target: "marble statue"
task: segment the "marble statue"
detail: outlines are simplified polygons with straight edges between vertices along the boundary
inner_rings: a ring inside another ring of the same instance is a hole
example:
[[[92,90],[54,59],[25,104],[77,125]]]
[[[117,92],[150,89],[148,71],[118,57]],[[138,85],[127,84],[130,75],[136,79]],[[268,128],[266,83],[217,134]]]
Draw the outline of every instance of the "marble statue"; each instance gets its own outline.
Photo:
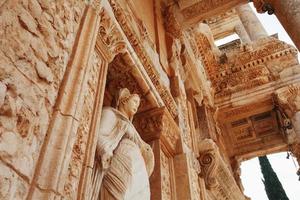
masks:
[[[116,108],[108,107],[103,108],[100,127],[98,134],[94,172],[93,175],[93,189],[90,199],[111,200],[136,200],[141,199],[146,200],[150,199],[150,192],[149,179],[154,167],[154,157],[153,152],[150,146],[142,140],[132,123],[133,115],[136,113],[140,103],[140,97],[136,94],[130,94],[129,90],[125,88],[120,90],[116,103]]]

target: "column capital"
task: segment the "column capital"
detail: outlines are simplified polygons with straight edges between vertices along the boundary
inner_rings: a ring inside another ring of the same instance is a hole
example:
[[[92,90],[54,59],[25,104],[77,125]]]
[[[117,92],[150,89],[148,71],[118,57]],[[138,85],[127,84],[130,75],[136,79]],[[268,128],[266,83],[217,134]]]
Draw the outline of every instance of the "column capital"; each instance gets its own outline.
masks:
[[[146,142],[150,142],[158,139],[162,141],[162,143],[166,148],[169,153],[174,155],[182,151],[180,143],[180,130],[178,126],[174,120],[171,115],[165,107],[155,108],[151,110],[136,114],[133,122],[136,128],[141,135],[141,136]]]

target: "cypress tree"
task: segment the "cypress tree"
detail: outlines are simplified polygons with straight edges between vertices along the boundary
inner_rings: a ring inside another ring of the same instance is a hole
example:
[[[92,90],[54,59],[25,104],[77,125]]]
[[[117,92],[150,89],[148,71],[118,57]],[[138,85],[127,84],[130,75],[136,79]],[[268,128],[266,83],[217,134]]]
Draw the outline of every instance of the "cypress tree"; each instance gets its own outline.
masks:
[[[269,199],[270,200],[289,200],[289,199],[286,194],[284,189],[283,189],[282,185],[272,167],[266,155],[261,157],[259,157],[259,159],[262,175],[263,173],[264,180],[262,180],[264,184],[266,193]]]

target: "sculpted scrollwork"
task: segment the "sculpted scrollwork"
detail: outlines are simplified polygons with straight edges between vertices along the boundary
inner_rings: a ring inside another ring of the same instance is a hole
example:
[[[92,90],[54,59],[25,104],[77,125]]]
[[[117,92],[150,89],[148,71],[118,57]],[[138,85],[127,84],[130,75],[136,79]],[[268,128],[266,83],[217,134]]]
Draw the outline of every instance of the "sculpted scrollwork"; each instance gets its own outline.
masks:
[[[206,187],[209,189],[215,188],[219,185],[216,178],[218,165],[218,155],[217,157],[218,152],[218,148],[216,144],[210,139],[204,139],[199,145],[200,151],[200,155],[198,158],[201,167],[201,171],[200,176],[204,178]]]

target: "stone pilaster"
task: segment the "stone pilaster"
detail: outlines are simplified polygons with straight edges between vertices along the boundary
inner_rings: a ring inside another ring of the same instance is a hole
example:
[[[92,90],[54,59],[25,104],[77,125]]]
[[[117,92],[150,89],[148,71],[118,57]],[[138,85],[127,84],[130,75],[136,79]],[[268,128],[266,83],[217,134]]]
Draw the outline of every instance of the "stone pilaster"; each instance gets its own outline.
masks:
[[[261,23],[251,8],[250,5],[246,4],[238,7],[236,9],[237,12],[243,25],[251,40],[254,41],[268,36],[267,32],[266,31]]]

